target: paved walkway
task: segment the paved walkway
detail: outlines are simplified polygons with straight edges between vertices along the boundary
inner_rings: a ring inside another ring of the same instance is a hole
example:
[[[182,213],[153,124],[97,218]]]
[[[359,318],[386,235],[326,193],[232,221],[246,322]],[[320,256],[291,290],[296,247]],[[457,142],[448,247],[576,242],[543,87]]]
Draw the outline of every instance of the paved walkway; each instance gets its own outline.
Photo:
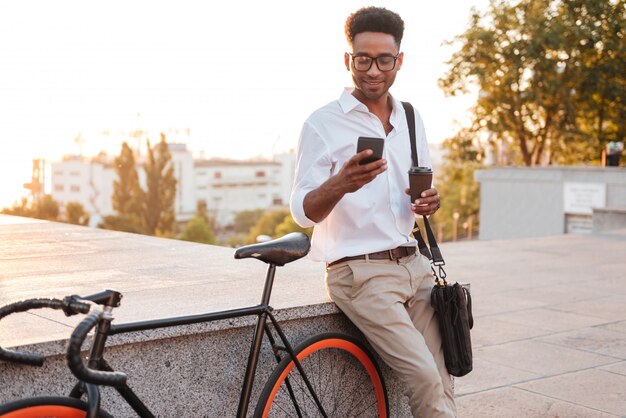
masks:
[[[456,382],[459,417],[626,417],[626,235],[625,231],[595,235],[566,235],[535,239],[449,243],[441,245],[450,279],[471,283],[474,306],[475,327],[472,334],[476,369]],[[61,224],[27,220],[0,215],[0,304],[27,297],[98,291],[104,287],[121,288],[127,297],[119,312],[120,322],[239,306],[257,301],[264,266],[256,261],[232,260],[232,249],[203,246],[136,235],[124,239],[117,233]],[[299,280],[277,280],[273,301],[276,308],[325,302],[322,278],[323,270],[319,264],[303,260],[281,269],[281,277],[295,277]],[[42,325],[43,313],[21,317],[17,322],[1,324],[0,335],[6,345],[17,345],[54,340],[67,335],[71,319],[50,315]],[[162,273],[166,270],[175,272],[176,283]],[[238,299],[232,300],[233,289],[237,289]]]
[[[442,250],[450,265],[448,269],[449,276],[457,280],[470,282],[473,295],[475,326],[472,334],[475,360],[474,371],[467,376],[457,380],[456,388],[459,417],[626,417],[626,231],[593,235],[567,235],[535,239],[444,244]]]

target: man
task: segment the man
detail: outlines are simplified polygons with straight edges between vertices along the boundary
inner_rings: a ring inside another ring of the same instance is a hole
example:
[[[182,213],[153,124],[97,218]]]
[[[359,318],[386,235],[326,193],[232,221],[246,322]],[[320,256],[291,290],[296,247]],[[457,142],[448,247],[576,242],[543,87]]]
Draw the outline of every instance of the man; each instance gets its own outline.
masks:
[[[404,54],[399,51],[405,25],[399,15],[384,8],[368,7],[359,10],[347,18],[345,30],[351,51],[344,56],[345,66],[353,77],[354,89],[346,89],[339,99],[315,111],[304,123],[298,149],[296,175],[291,201],[291,212],[297,223],[304,227],[314,226],[310,258],[326,262],[326,283],[331,298],[360,330],[383,359],[404,382],[413,415],[423,417],[455,417],[455,409],[450,377],[445,367],[438,325],[429,301],[433,282],[429,260],[416,251],[416,240],[410,235],[416,215],[432,215],[439,207],[440,199],[434,187],[426,191],[413,203],[408,196],[408,171],[411,166],[411,149],[406,116],[400,101],[391,96],[389,91],[402,64]],[[373,153],[369,149],[354,155],[358,136],[385,138],[383,159],[362,165],[358,164]],[[431,166],[423,124],[416,111],[417,150],[420,166]]]

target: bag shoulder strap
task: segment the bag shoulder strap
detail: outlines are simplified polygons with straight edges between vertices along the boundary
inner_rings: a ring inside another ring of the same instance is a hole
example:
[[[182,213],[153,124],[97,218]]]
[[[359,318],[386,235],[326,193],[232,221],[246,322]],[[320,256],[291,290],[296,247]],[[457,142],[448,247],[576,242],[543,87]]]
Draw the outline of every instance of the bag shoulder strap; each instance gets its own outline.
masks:
[[[424,223],[430,249],[426,245],[416,222],[412,232],[418,243],[419,252],[432,260],[434,265],[443,266],[445,263],[440,250],[438,246],[433,232],[427,217],[423,216]],[[412,105],[408,102],[402,102],[406,115],[408,125],[413,165],[418,166],[418,160],[416,140],[415,117],[415,113]]]
[[[411,150],[412,156],[413,166],[417,167],[419,164],[418,156],[416,146],[415,116],[414,109],[412,105],[408,102],[402,102],[406,115],[409,132],[410,137],[411,141]]]

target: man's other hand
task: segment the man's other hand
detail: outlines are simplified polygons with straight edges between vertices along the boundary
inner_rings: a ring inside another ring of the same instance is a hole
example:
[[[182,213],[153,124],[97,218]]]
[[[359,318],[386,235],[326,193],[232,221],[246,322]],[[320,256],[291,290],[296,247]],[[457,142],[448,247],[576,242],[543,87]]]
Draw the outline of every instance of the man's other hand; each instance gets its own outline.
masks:
[[[424,191],[418,199],[411,203],[411,210],[417,215],[426,215],[426,216],[434,214],[440,207],[441,200],[436,188],[431,188]],[[405,191],[406,194],[410,195],[408,187]]]

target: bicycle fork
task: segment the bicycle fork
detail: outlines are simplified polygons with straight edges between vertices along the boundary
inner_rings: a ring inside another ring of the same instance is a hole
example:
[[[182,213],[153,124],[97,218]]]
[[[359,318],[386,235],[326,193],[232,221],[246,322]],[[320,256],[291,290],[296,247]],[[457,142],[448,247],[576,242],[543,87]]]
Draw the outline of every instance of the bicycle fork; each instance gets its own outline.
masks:
[[[110,371],[115,371],[106,361],[103,357],[104,349],[111,325],[112,317],[111,312],[112,308],[106,305],[104,309],[105,312],[95,331],[94,339],[89,357],[88,367],[95,370]],[[83,394],[87,394],[88,409],[86,418],[97,418],[100,408],[100,391],[98,385],[82,382],[78,382],[72,390],[69,396],[77,399],[81,398]],[[140,417],[151,418],[156,418],[127,384],[124,385],[115,387],[116,391],[120,394]]]

